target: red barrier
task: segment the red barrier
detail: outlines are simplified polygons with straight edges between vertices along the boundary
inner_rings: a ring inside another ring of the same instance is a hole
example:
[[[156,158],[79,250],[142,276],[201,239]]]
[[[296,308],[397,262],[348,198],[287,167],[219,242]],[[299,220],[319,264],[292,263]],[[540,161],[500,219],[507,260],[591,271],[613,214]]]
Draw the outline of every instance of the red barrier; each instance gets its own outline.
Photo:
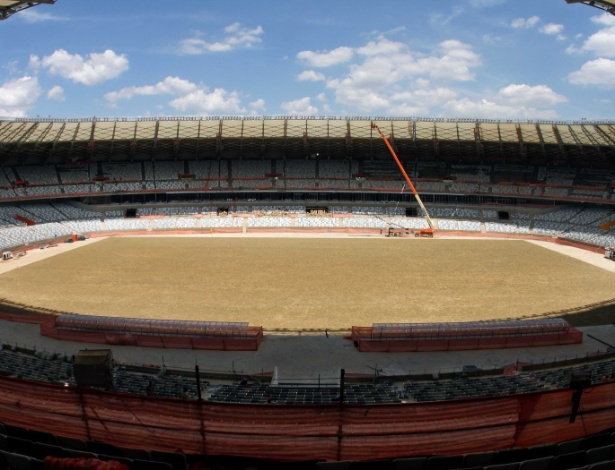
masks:
[[[249,327],[238,337],[211,334],[206,336],[152,334],[116,333],[105,331],[89,331],[81,329],[70,329],[59,327],[55,322],[58,317],[51,317],[55,323],[45,323],[40,325],[41,335],[65,341],[80,342],[99,344],[122,345],[157,348],[197,349],[202,350],[247,351],[257,351],[263,339],[263,327]]]
[[[236,405],[178,399],[167,399],[74,388],[0,377],[0,420],[10,425],[32,428],[34,422],[37,430],[87,440],[97,440],[117,445],[167,451],[180,450],[189,454],[225,455],[293,461],[313,459],[354,460],[423,455],[453,455],[522,446],[528,446],[577,438],[611,428],[615,420],[615,382],[592,386],[581,396],[582,411],[575,423],[569,423],[573,390],[567,390],[483,399],[390,405]]]
[[[352,327],[351,338],[360,352],[420,352],[516,348],[578,344],[583,341],[583,333],[573,327],[561,318],[552,319],[484,322],[416,324],[375,324],[371,327]]]

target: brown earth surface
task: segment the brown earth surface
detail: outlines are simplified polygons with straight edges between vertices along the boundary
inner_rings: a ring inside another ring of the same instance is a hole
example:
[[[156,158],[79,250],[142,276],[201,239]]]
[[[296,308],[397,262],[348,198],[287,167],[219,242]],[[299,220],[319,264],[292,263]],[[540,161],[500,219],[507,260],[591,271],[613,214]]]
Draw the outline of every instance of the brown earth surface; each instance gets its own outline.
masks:
[[[614,320],[615,274],[567,256],[525,241],[509,240],[343,238],[118,237],[104,240],[47,258],[0,275],[0,297],[19,304],[65,312],[127,317],[238,322],[247,321],[252,325],[263,325],[267,331],[348,331],[352,325],[369,326],[374,323],[452,322],[554,316],[564,316],[574,324],[606,324]]]

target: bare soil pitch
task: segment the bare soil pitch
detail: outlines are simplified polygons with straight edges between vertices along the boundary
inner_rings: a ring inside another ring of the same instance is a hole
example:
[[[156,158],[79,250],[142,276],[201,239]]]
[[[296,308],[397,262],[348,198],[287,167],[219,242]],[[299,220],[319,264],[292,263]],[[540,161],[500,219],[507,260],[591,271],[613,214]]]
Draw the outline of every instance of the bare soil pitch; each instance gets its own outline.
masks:
[[[0,297],[22,304],[65,312],[114,316],[213,321],[247,321],[252,325],[263,325],[267,331],[348,331],[352,325],[365,326],[377,323],[442,322],[471,321],[542,316],[546,313],[581,308],[590,304],[609,303],[615,298],[615,274],[525,241],[428,239],[298,238],[222,238],[206,237],[127,237],[111,238],[16,269],[0,276]],[[608,323],[605,318],[596,318],[594,323]]]

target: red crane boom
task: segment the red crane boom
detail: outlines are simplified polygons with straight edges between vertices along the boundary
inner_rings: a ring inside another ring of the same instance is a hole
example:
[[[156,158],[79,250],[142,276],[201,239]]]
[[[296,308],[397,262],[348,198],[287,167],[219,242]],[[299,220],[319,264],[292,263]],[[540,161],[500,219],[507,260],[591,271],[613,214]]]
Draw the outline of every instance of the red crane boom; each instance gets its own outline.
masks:
[[[376,129],[384,141],[405,179],[408,185],[412,191],[416,199],[424,214],[424,216],[429,226],[429,229],[424,229],[419,232],[420,235],[432,236],[435,231],[435,227],[423,203],[410,178],[387,138],[376,124],[372,123],[371,125],[372,129]]]

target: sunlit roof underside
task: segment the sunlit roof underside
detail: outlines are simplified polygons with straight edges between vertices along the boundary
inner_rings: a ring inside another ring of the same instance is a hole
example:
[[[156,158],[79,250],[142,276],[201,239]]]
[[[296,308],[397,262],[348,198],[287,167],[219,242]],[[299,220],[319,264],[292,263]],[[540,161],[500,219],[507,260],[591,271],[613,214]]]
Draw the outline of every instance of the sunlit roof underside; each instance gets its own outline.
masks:
[[[51,4],[55,3],[55,0],[43,0],[35,1],[27,0],[29,1],[19,0],[0,0],[0,20],[6,19],[13,14],[36,5],[43,4]]]
[[[615,15],[615,0],[565,0],[569,3],[582,3],[586,5],[595,7],[606,11],[614,15]]]

